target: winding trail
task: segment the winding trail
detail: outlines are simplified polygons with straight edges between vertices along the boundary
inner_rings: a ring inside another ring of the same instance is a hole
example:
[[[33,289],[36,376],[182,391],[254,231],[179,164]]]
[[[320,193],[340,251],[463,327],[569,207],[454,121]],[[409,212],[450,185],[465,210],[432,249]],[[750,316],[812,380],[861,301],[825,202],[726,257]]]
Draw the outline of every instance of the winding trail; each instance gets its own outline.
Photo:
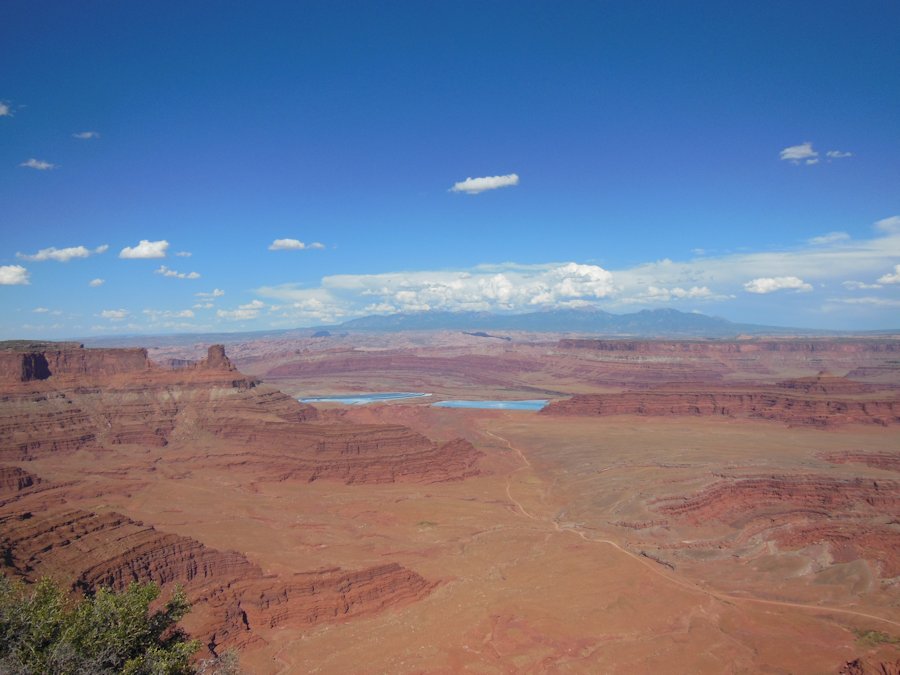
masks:
[[[630,557],[651,572],[673,584],[692,591],[698,592],[721,601],[738,604],[742,603],[790,608],[809,612],[845,615],[868,619],[900,628],[900,622],[880,616],[848,609],[742,596],[704,588],[688,580],[663,571],[660,565],[649,560],[624,548],[615,541],[590,537],[574,527],[562,527],[557,521],[539,517],[531,513],[517,500],[511,495],[511,479],[517,473],[534,467],[520,449],[512,444],[509,440],[486,429],[484,433],[502,442],[521,459],[523,465],[509,474],[506,480],[506,494],[520,513],[533,521],[551,524],[557,532],[565,532],[573,534],[590,543],[605,544]]]

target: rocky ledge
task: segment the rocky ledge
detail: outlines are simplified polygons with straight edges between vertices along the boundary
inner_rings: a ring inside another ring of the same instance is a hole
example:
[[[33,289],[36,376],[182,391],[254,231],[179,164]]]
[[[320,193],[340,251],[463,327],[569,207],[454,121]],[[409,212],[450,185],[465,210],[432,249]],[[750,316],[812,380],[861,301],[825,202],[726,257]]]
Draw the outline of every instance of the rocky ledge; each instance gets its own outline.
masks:
[[[362,425],[345,422],[319,421],[316,409],[240,373],[233,367],[221,345],[212,345],[205,360],[177,370],[154,365],[144,349],[85,349],[75,346],[34,351],[0,350],[0,461],[21,461],[54,453],[131,447],[192,449],[200,440],[222,451],[204,451],[203,460],[210,463],[239,461],[257,465],[261,477],[340,480],[349,483],[458,480],[478,473],[477,460],[482,454],[464,439],[438,444],[407,428],[396,425]],[[234,460],[238,446],[240,459]]]
[[[613,394],[583,394],[551,403],[540,413],[548,415],[602,416],[628,415],[672,417],[695,416],[762,419],[778,421],[797,426],[828,427],[852,423],[890,425],[900,423],[900,392],[879,387],[857,383],[839,377],[822,376],[781,382],[772,387],[707,385],[661,387],[644,391],[629,391]]]

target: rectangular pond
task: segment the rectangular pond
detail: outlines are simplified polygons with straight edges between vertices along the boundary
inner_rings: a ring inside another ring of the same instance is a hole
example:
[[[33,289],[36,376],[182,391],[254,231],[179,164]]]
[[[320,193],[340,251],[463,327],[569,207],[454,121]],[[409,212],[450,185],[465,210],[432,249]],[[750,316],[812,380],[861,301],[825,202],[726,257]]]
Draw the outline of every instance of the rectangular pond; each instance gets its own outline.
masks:
[[[430,393],[404,392],[384,392],[382,393],[360,393],[298,398],[301,403],[339,403],[349,405],[363,405],[371,403],[432,396]]]
[[[498,410],[514,410],[537,411],[542,409],[548,404],[549,400],[545,399],[538,400],[449,400],[437,402],[431,405],[434,407],[489,409]]]

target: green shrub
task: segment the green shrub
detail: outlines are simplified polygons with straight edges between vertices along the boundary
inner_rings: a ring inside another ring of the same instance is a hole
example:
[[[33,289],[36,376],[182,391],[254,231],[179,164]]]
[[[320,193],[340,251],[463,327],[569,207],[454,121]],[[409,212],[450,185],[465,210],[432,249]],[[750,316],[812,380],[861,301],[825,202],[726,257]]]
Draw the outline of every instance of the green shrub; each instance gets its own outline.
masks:
[[[190,610],[184,593],[179,587],[163,608],[150,614],[149,607],[161,592],[156,584],[131,584],[125,591],[118,593],[104,588],[79,600],[70,599],[52,580],[43,579],[32,587],[0,577],[0,673],[40,674],[121,673],[131,675],[176,675],[192,672],[190,658],[199,647],[199,642],[190,640],[175,624]]]

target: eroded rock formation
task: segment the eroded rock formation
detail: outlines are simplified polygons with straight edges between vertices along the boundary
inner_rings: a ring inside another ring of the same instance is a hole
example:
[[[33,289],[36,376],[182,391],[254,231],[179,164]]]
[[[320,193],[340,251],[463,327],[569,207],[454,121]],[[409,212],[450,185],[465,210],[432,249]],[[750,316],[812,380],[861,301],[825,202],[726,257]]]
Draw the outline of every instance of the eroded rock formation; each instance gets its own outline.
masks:
[[[874,563],[882,576],[891,578],[900,574],[900,533],[895,526],[900,514],[900,482],[858,478],[840,480],[817,475],[772,475],[721,478],[693,495],[659,499],[651,503],[652,507],[669,517],[696,527],[717,523],[728,525],[738,533],[730,543],[738,544],[756,537],[775,542],[784,549],[795,550],[814,544],[826,544],[835,563],[864,559]]]
[[[828,376],[778,382],[774,387],[705,385],[677,387],[673,386],[641,391],[631,391],[614,394],[584,394],[551,403],[541,413],[551,415],[573,415],[590,416],[631,415],[676,417],[687,416],[750,418],[781,421],[791,425],[825,427],[853,423],[878,424],[884,426],[900,422],[900,394],[896,391]]]
[[[66,453],[85,452],[84,458],[107,457],[109,473],[133,487],[141,474],[152,475],[158,465],[178,475],[224,468],[235,481],[332,480],[348,483],[431,482],[458,480],[477,473],[478,450],[462,439],[438,444],[406,427],[319,420],[317,410],[236,371],[221,346],[213,346],[203,360],[174,369],[155,366],[143,350],[87,350],[77,346],[29,345],[25,349],[0,351],[0,462],[42,460]],[[18,466],[0,465],[0,573],[33,581],[46,574],[86,592],[103,585],[121,589],[133,581],[183,585],[196,608],[186,620],[188,629],[215,650],[220,646],[247,646],[262,639],[258,630],[284,626],[302,627],[368,614],[421,599],[436,585],[396,562],[383,562],[360,569],[298,569],[296,574],[267,575],[243,553],[213,549],[195,538],[168,533],[106,508],[93,510],[75,506],[108,489],[103,481],[57,484],[41,479]]]
[[[821,456],[827,461],[839,464],[856,463],[886,470],[900,472],[900,449],[896,452],[878,452],[856,451],[847,451],[839,453],[827,453]]]
[[[247,462],[257,466],[262,476],[276,479],[299,478],[303,480],[334,479],[352,483],[402,480],[428,482],[459,479],[478,473],[476,462],[481,453],[466,441],[458,440],[439,445],[405,427],[393,425],[358,425],[346,422],[317,423],[317,410],[236,371],[220,345],[213,345],[206,359],[179,370],[156,368],[147,358],[145,350],[86,350],[78,348],[32,352],[2,352],[13,375],[5,374],[0,422],[0,461],[19,461],[49,453],[127,446],[161,448],[173,443],[183,445],[204,437],[224,440],[232,451],[203,454],[205,462]],[[20,379],[22,364],[37,356],[46,357],[51,375],[42,379]],[[239,445],[241,458],[236,459],[233,449]]]
[[[371,613],[420,599],[432,590],[435,584],[394,562],[353,571],[336,568],[299,573],[289,580],[264,575],[259,567],[238,552],[214,550],[191,538],[160,532],[154,528],[113,512],[100,514],[78,510],[36,512],[7,509],[0,517],[1,572],[31,581],[48,575],[78,590],[90,591],[102,586],[123,590],[129,583],[153,581],[165,587],[181,583],[198,610],[189,621],[192,631],[214,649],[223,646],[245,646],[258,640],[257,629],[285,626],[305,627]]]
[[[0,466],[0,496],[16,493],[24,489],[34,486],[40,482],[40,478],[16,466]]]

